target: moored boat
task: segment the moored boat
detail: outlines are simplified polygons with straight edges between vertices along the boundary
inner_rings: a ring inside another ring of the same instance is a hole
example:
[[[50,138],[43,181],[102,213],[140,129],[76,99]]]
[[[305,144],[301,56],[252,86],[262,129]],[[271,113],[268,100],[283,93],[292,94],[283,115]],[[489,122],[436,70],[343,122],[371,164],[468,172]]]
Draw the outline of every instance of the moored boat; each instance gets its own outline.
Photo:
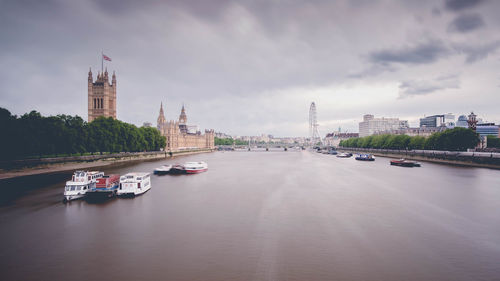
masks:
[[[340,153],[335,157],[342,158],[348,158],[352,157],[352,153]]]
[[[392,160],[390,161],[390,165],[405,167],[418,167],[422,166],[418,162],[404,159],[400,159],[398,160]]]
[[[117,191],[117,195],[122,196],[136,196],[144,193],[150,189],[151,187],[150,173],[138,172],[134,172],[132,173],[128,173],[120,177],[120,182],[119,187]]]
[[[167,174],[171,171],[172,167],[172,165],[168,164],[170,165],[164,165],[155,169],[154,172],[154,174],[160,175]]]
[[[92,171],[75,171],[73,175],[71,180],[66,182],[64,193],[64,202],[66,202],[84,197],[88,191],[95,187],[98,179],[104,176],[104,172]]]
[[[112,197],[116,195],[119,185],[120,179],[120,175],[118,174],[112,174],[108,175],[105,175],[100,178],[97,178],[95,186],[92,188],[87,192],[87,196],[92,198],[99,197]]]
[[[186,173],[191,174],[204,172],[208,170],[208,166],[207,163],[201,161],[199,162],[186,162],[184,165]]]
[[[172,166],[169,172],[171,174],[185,174],[186,172],[185,167],[182,165],[180,164],[176,164]]]
[[[365,161],[375,161],[375,157],[371,154],[360,154],[355,157],[356,160]]]

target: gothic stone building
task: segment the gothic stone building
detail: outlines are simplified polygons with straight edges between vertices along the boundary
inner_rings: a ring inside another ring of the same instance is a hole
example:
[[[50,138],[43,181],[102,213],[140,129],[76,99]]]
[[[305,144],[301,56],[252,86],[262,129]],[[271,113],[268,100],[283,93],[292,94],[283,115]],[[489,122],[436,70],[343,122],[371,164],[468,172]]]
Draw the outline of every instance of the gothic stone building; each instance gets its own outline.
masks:
[[[88,77],[88,122],[92,121],[98,117],[102,116],[109,117],[116,119],[116,77],[114,71],[112,77],[111,84],[109,83],[109,79],[107,70],[103,73],[98,72],[96,81],[93,83],[93,78],[91,70],[89,70]]]
[[[184,106],[183,106],[179,117],[179,121],[172,121],[174,120],[167,121],[165,118],[162,104],[161,104],[159,116],[157,120],[157,127],[161,134],[166,137],[166,144],[165,151],[175,151],[193,148],[203,148],[214,149],[214,137],[215,135],[214,130],[205,130],[205,134],[201,134],[201,132],[189,132],[187,124],[187,118]]]

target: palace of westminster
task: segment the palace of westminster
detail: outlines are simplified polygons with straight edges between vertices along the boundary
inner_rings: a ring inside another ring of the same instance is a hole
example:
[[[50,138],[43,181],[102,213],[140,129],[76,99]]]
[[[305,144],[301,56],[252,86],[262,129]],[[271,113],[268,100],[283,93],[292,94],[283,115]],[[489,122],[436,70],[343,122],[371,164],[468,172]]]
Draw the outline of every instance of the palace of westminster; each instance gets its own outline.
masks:
[[[167,121],[164,115],[163,106],[161,103],[159,115],[157,121],[157,129],[160,131],[161,135],[166,137],[166,144],[165,151],[176,151],[195,148],[214,149],[214,130],[205,130],[204,135],[199,131],[193,132],[187,124],[187,116],[183,105],[181,111],[178,121],[174,120]],[[97,73],[97,78],[94,82],[91,70],[89,70],[88,77],[88,123],[101,116],[116,118],[116,89],[117,83],[114,71],[111,80],[111,84],[109,81],[108,71],[106,70],[102,73]]]

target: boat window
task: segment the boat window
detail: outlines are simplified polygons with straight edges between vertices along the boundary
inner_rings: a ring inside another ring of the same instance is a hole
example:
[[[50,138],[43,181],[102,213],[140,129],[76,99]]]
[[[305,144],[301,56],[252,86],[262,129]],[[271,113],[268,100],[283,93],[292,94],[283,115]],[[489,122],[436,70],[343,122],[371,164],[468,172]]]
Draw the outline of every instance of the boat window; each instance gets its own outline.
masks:
[[[142,180],[142,178],[141,177],[137,177],[136,180]]]
[[[75,186],[71,186],[71,191],[74,191],[75,190]]]
[[[77,189],[79,192],[81,190],[81,186],[78,186]]]

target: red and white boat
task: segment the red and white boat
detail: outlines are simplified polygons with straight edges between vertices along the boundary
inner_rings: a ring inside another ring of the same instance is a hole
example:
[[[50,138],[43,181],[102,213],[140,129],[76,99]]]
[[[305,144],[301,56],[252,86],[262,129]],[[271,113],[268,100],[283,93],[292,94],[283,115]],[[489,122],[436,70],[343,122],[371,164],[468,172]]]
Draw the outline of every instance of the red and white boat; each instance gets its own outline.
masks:
[[[201,162],[187,162],[184,164],[185,172],[188,174],[192,174],[204,172],[208,170],[208,166],[207,163],[203,162],[199,161]]]
[[[117,194],[116,193],[118,189],[120,180],[120,175],[118,174],[112,174],[108,175],[104,175],[103,177],[97,179],[96,185],[88,191],[87,192],[87,197],[112,197]]]

